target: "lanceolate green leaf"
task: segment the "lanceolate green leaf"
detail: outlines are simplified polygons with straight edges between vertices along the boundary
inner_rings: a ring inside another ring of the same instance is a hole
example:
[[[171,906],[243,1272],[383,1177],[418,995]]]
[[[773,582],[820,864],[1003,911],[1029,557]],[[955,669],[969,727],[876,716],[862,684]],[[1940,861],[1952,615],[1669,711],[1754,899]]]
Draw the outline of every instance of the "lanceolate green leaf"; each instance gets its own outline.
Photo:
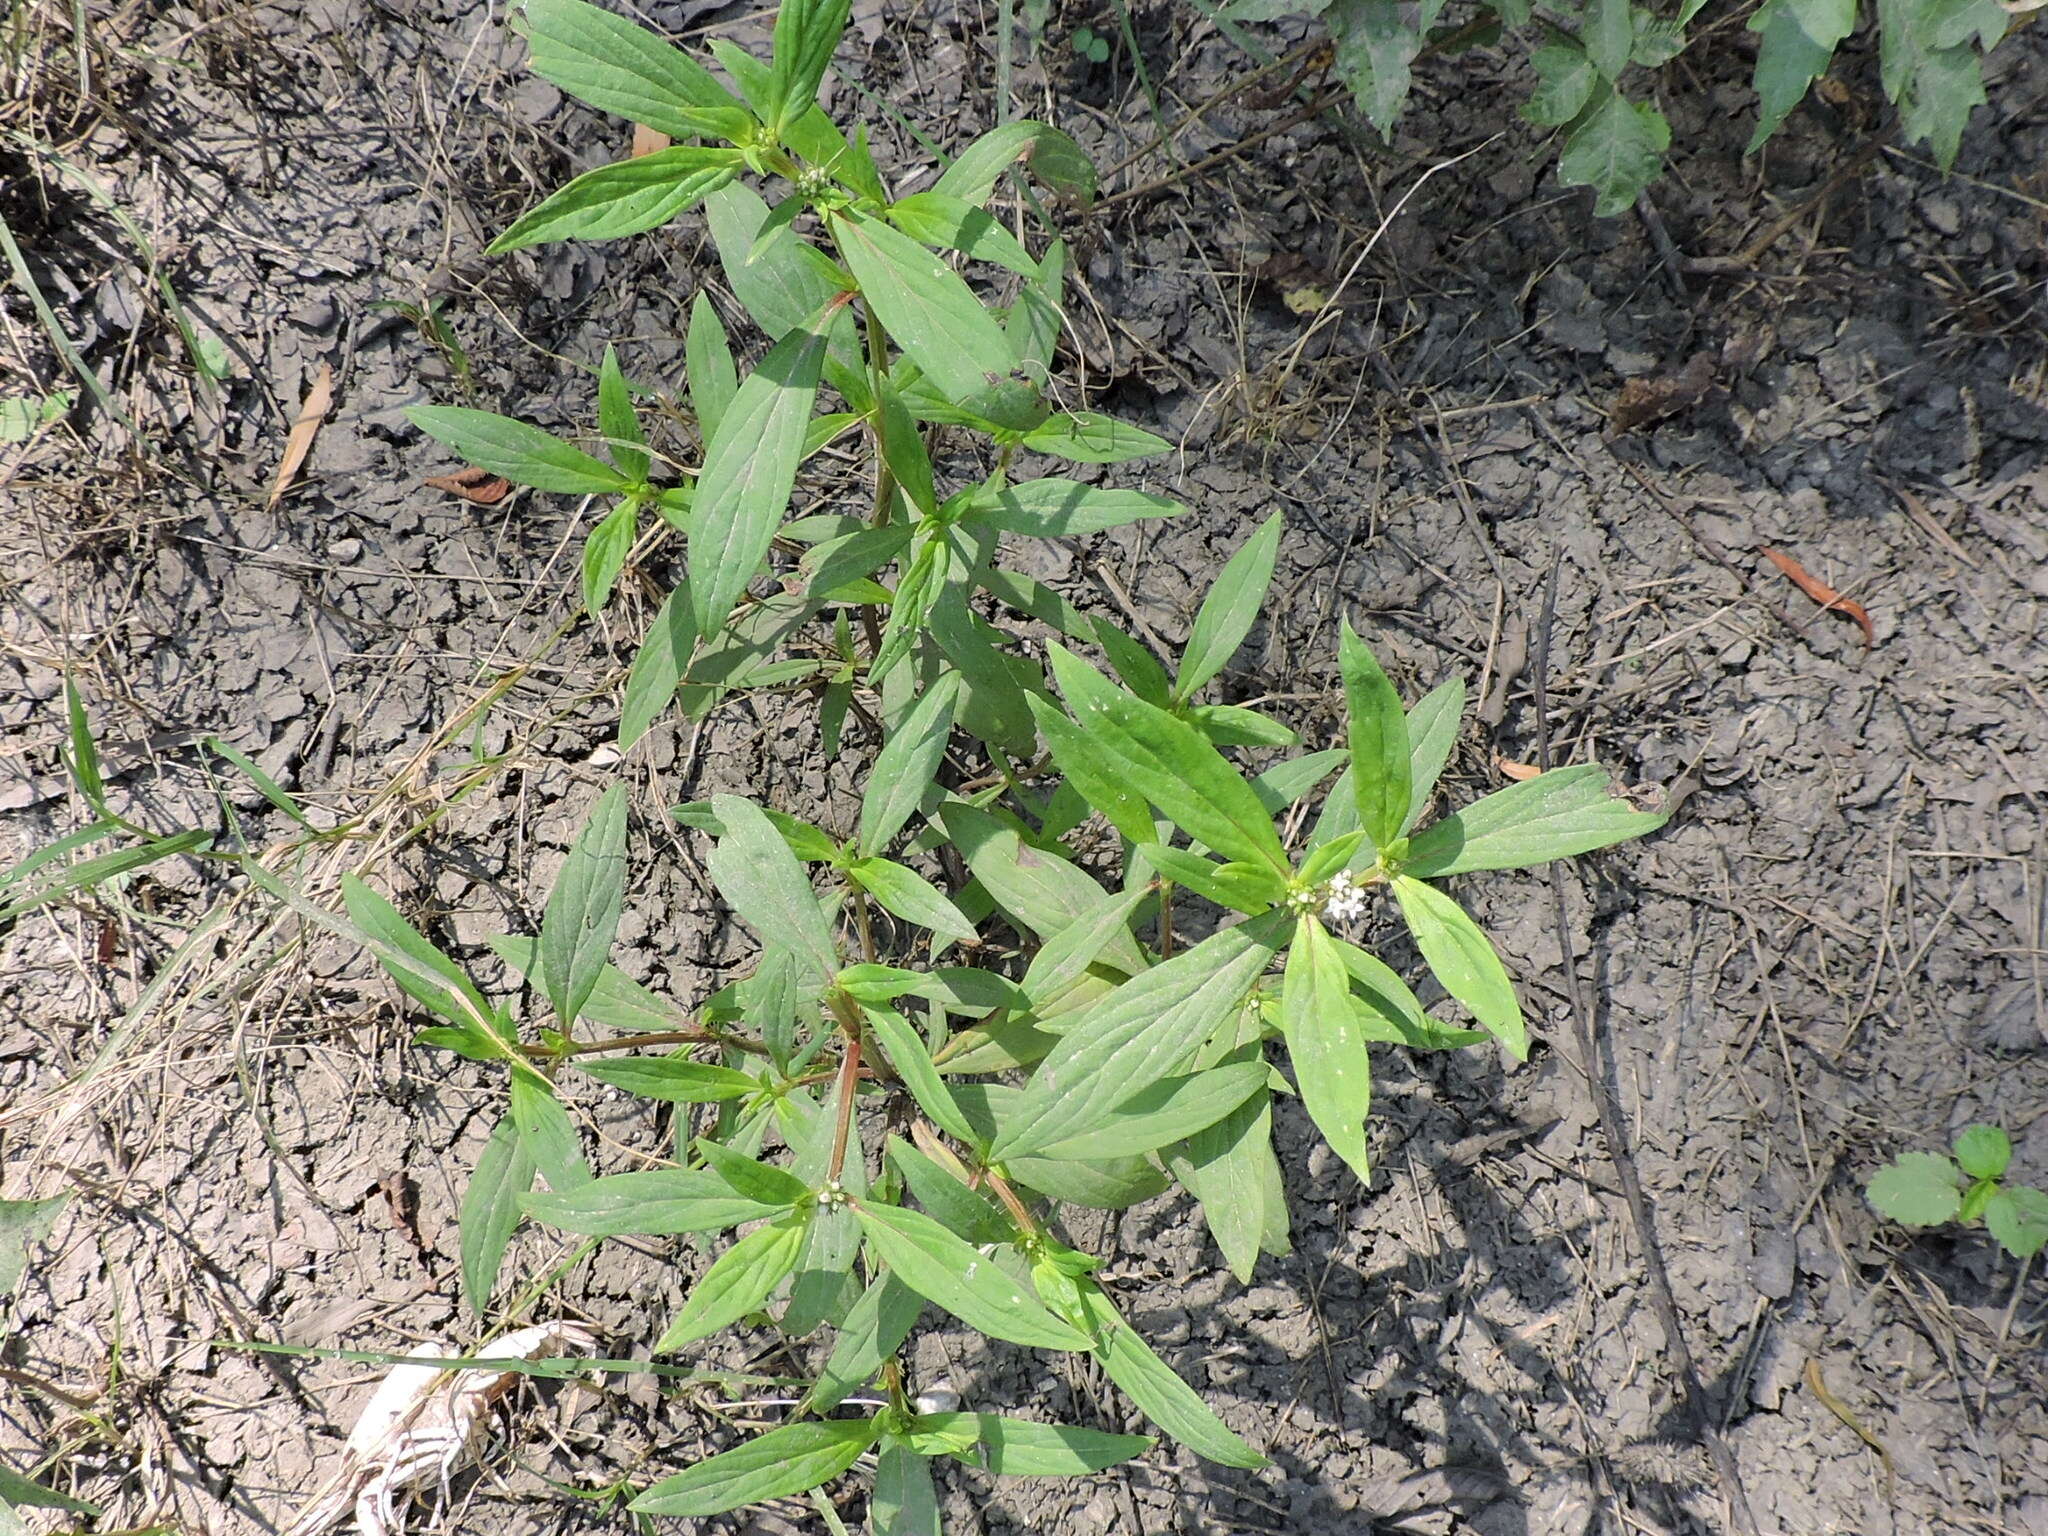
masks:
[[[750,802],[735,796],[714,796],[714,807],[726,831],[709,858],[709,870],[721,894],[762,938],[791,947],[803,968],[802,986],[807,995],[816,995],[840,967],[831,926],[803,871],[773,823]]]
[[[1095,909],[1063,925],[1036,950],[1021,985],[1042,1011],[1050,1012],[1050,1006],[1069,988],[1090,974],[1098,964],[1108,965],[1130,976],[1146,969],[1146,963],[1131,932],[1131,924],[1140,906],[1153,895],[1142,885],[1126,891],[1098,895]]]
[[[1427,807],[1431,795],[1455,745],[1461,721],[1465,695],[1464,682],[1453,676],[1418,700],[1408,713],[1407,730],[1411,748],[1411,803],[1401,829],[1404,835],[1413,828]]]
[[[1013,1242],[1018,1234],[1013,1219],[984,1192],[968,1188],[958,1176],[897,1135],[887,1141],[887,1157],[901,1175],[909,1193],[930,1217],[972,1246]],[[955,1105],[974,1128],[965,1141],[977,1146],[988,1140],[983,1128],[994,1123],[989,1097],[1014,1092],[993,1084],[963,1083],[958,1087],[967,1105]]]
[[[861,134],[850,142],[823,109],[814,105],[784,116],[779,133],[785,145],[804,160],[876,203],[888,201]],[[727,38],[712,37],[708,45],[715,58],[725,68],[757,111],[770,111],[777,94],[775,72]]]
[[[633,1500],[629,1508],[641,1514],[704,1517],[768,1500],[800,1493],[827,1482],[852,1466],[876,1439],[880,1430],[872,1420],[861,1419],[792,1424],[772,1430],[737,1448],[702,1461],[682,1473],[656,1483]]]
[[[897,483],[897,489],[909,503],[912,518],[923,519],[937,516],[937,502],[933,472],[926,445],[916,423],[894,386],[885,378],[878,381],[879,419],[879,441],[884,464]],[[878,528],[870,532],[898,531]]]
[[[1053,669],[1080,729],[1058,737],[1046,732],[1056,760],[1080,790],[1136,842],[1152,840],[1149,814],[1133,816],[1127,807],[1132,796],[1143,796],[1192,836],[1229,859],[1264,865],[1285,877],[1292,871],[1271,820],[1243,778],[1187,723],[1114,687],[1071,653],[1056,644],[1049,647]],[[1053,712],[1031,700],[1043,730]],[[1115,797],[1109,805],[1097,800],[1092,785]]]
[[[1036,745],[1035,729],[1026,700],[1026,692],[1043,689],[1042,675],[1036,664],[1003,644],[995,629],[971,609],[964,581],[957,579],[933,604],[926,618],[928,636],[964,679],[963,695],[957,713],[958,726],[976,738],[1014,755],[1028,755]]]
[[[706,292],[700,290],[692,303],[685,344],[686,381],[691,402],[704,442],[711,441],[738,387],[737,371],[724,326]]]
[[[874,763],[862,801],[858,846],[863,855],[880,853],[909,820],[927,795],[935,790],[937,770],[944,759],[959,690],[959,675],[948,672],[931,685],[888,739]]]
[[[762,1161],[713,1138],[700,1136],[695,1145],[706,1160],[707,1166],[739,1194],[764,1203],[794,1206],[804,1202],[811,1193],[810,1185],[795,1172]]]
[[[637,534],[639,505],[633,498],[627,497],[619,502],[592,531],[586,542],[583,561],[583,600],[586,613],[595,615],[603,610]]]
[[[514,222],[487,247],[487,254],[499,254],[546,242],[572,239],[593,241],[621,238],[653,229],[691,207],[735,177],[744,162],[739,150],[680,146],[602,166],[573,179]]]
[[[1118,1105],[1140,1090],[1184,1069],[1207,1038],[1237,1009],[1285,936],[1291,919],[1275,913],[1225,930],[1117,987],[1108,997],[1076,1018],[1042,1063],[990,1152],[996,1160],[1033,1153],[1107,1124]]]
[[[779,133],[812,107],[823,76],[848,20],[850,0],[784,0],[777,12],[773,35],[772,104],[769,124]]]
[[[1015,236],[981,208],[933,190],[901,198],[884,210],[890,222],[920,244],[956,250],[972,258],[1000,264],[1027,277],[1037,276],[1038,266]]]
[[[1106,1373],[1154,1423],[1199,1454],[1225,1465],[1249,1469],[1265,1466],[1266,1459],[1220,1421],[1193,1389],[1159,1358],[1121,1316],[1099,1286],[1085,1279],[1078,1282],[1079,1300],[1096,1343],[1093,1351]]]
[[[860,859],[847,866],[847,874],[894,915],[910,923],[957,942],[972,943],[979,937],[975,928],[962,912],[927,880],[902,864],[879,857]]]
[[[1264,1061],[1252,1061],[1162,1080],[1117,1104],[1104,1125],[1046,1147],[1042,1155],[1054,1159],[1094,1160],[1147,1155],[1219,1121],[1266,1084],[1270,1074]]]
[[[929,1458],[901,1444],[885,1444],[877,1459],[868,1511],[869,1536],[941,1536],[941,1516]]]
[[[842,259],[858,280],[863,301],[930,382],[953,404],[968,406],[1012,377],[1017,360],[1003,331],[962,279],[940,260],[905,234],[881,222],[844,214],[831,221]]]
[[[1000,176],[1013,165],[1024,163],[1054,190],[1086,204],[1093,196],[1096,176],[1084,153],[1071,138],[1041,122],[1020,121],[997,127],[971,144],[940,177],[933,190],[977,205],[986,204]]]
[[[607,343],[599,374],[600,424],[605,435],[607,452],[622,473],[637,481],[645,481],[652,463],[645,447],[645,437],[632,402],[631,391],[619,364],[615,348]]]
[[[1240,863],[1222,864],[1187,850],[1153,842],[1138,845],[1138,852],[1160,877],[1182,885],[1222,905],[1254,916],[1267,910],[1285,897],[1288,884],[1284,878],[1265,866]]]
[[[631,747],[671,703],[690,656],[695,637],[691,627],[692,604],[687,579],[672,590],[657,611],[630,668],[622,700],[618,737],[620,747]]]
[[[1032,847],[1013,828],[998,817],[959,801],[942,806],[939,818],[952,842],[960,849],[974,875],[1005,911],[1039,938],[1048,941],[1072,923],[1095,913],[1108,893],[1085,872],[1059,854]],[[1145,967],[1134,939],[1107,948],[1102,957],[1130,974]]]
[[[16,1508],[44,1508],[61,1510],[96,1518],[103,1513],[98,1506],[39,1484],[15,1471],[4,1462],[0,1462],[0,1536],[28,1536],[28,1527],[15,1516]]]
[[[1100,488],[1062,479],[1052,478],[1019,483],[978,504],[973,519],[1004,531],[1039,537],[1077,537],[1145,519],[1176,515],[1186,510],[1183,505],[1168,498],[1137,491]]]
[[[583,0],[525,0],[524,12],[534,71],[592,106],[678,138],[688,138],[744,109],[708,70],[643,27]],[[724,118],[703,116],[707,110]]]
[[[535,427],[507,417],[462,407],[414,406],[406,414],[422,431],[450,447],[471,465],[539,490],[569,494],[618,494],[631,490],[633,482],[609,465]]]
[[[380,963],[404,992],[434,1013],[459,1026],[492,1026],[496,1018],[464,971],[407,922],[387,900],[353,875],[345,875],[340,883],[347,914],[369,942]]]
[[[1245,639],[1262,608],[1275,565],[1283,521],[1276,512],[1226,562],[1198,611],[1174,688],[1176,702],[1188,700],[1221,671]]]
[[[1099,1471],[1147,1451],[1155,1442],[1151,1437],[1108,1433],[1076,1426],[1043,1423],[993,1415],[960,1412],[919,1416],[915,1425],[919,1431],[943,1436],[957,1428],[973,1428],[976,1442],[972,1448],[953,1453],[965,1463],[1002,1476],[1078,1476]]]
[[[688,553],[696,632],[707,639],[720,631],[771,544],[787,507],[803,447],[805,427],[812,413],[833,312],[830,306],[779,342],[740,386],[708,448],[693,501]]]
[[[1146,1158],[1132,1157],[1086,1161],[1025,1156],[1016,1158],[1006,1164],[1015,1183],[1059,1203],[1103,1210],[1122,1210],[1155,1198],[1169,1188],[1169,1178]]]
[[[856,1211],[873,1249],[906,1286],[986,1334],[1025,1346],[1061,1350],[1085,1350],[1088,1340],[1024,1293],[1023,1287],[997,1263],[926,1215],[873,1202],[863,1202]]]
[[[1083,463],[1120,463],[1170,452],[1173,444],[1136,426],[1096,412],[1059,412],[1025,435],[1022,446],[1034,452],[1044,453]]]
[[[1341,631],[1339,656],[1346,697],[1353,786],[1361,823],[1377,848],[1383,849],[1393,842],[1405,823],[1412,798],[1411,757],[1405,713],[1398,695],[1371,652],[1345,622]]]
[[[574,1189],[590,1182],[591,1176],[581,1154],[580,1137],[572,1120],[545,1080],[535,1075],[516,1075],[509,1084],[508,1108],[519,1130],[521,1144],[531,1152],[536,1168],[554,1190]]]
[[[520,1200],[531,1187],[536,1164],[509,1112],[498,1122],[480,1154],[463,1198],[459,1215],[460,1254],[463,1297],[473,1315],[486,1315],[503,1256],[521,1216]]]
[[[1610,793],[1607,774],[1595,764],[1558,768],[1508,786],[1435,823],[1413,840],[1403,871],[1420,879],[1473,871],[1527,867],[1593,850],[1643,835],[1665,824],[1665,816],[1637,811]]]
[[[939,1128],[963,1143],[975,1146],[981,1138],[961,1112],[934,1065],[922,1037],[908,1019],[896,1011],[870,1003],[864,1008],[871,1028],[900,1079],[909,1088],[920,1109]]]
[[[870,685],[879,684],[908,654],[925,628],[928,615],[945,586],[951,563],[949,542],[941,535],[926,535],[918,542],[891,597],[888,618],[882,642],[867,670]]]
[[[587,1075],[641,1097],[679,1103],[719,1102],[741,1098],[762,1091],[764,1085],[755,1077],[732,1068],[699,1063],[676,1057],[585,1057],[575,1058],[575,1067]]]
[[[691,1020],[681,1010],[610,964],[601,969],[598,982],[585,1001],[581,1016],[602,1028],[622,1032],[670,1031],[687,1027]],[[485,940],[491,949],[530,981],[539,976],[539,939],[529,936],[497,935]]]
[[[539,946],[541,982],[564,1030],[572,1028],[605,968],[622,907],[626,869],[626,786],[615,783],[602,794],[555,882],[545,912]]]
[[[1332,940],[1315,917],[1303,917],[1288,955],[1282,994],[1282,1020],[1302,1102],[1331,1148],[1343,1157],[1362,1181],[1370,1178],[1365,1119],[1370,1105],[1371,1081],[1368,1049],[1356,1019],[1357,1001],[1351,996],[1349,976]]]
[[[736,1194],[727,1182],[707,1170],[663,1169],[613,1175],[588,1182],[571,1190],[526,1194],[521,1203],[532,1218],[568,1231],[595,1236],[644,1235],[657,1236],[716,1231],[781,1215],[786,1206],[767,1204]]]
[[[869,1284],[842,1322],[831,1355],[805,1402],[807,1410],[824,1413],[872,1379],[908,1336],[925,1306],[924,1300],[901,1282],[893,1273],[885,1270]]]
[[[1030,377],[1041,377],[1049,370],[1063,321],[1061,300],[1067,256],[1065,244],[1055,240],[1039,260],[1037,276],[1026,282],[1012,306],[1005,324],[1005,333]]]
[[[1235,1277],[1248,1284],[1260,1253],[1286,1253],[1289,1225],[1285,1187],[1272,1146],[1271,1096],[1261,1089],[1228,1116],[1165,1152],[1165,1161],[1181,1184],[1200,1201],[1203,1217]],[[1244,1054],[1257,1054],[1258,1046],[1244,1047]]]
[[[653,1349],[662,1355],[715,1333],[759,1309],[794,1268],[802,1250],[809,1214],[792,1212],[749,1233],[726,1250],[691,1290],[684,1305]]]
[[[762,239],[772,213],[760,196],[744,185],[734,182],[705,199],[704,210],[729,286],[744,308],[772,339],[778,340],[807,323],[844,288],[844,277],[830,259],[786,227]],[[871,407],[866,366],[850,310],[842,310],[832,325],[825,371],[828,379],[857,411]]]
[[[1517,1059],[1527,1059],[1527,1040],[1525,1024],[1511,983],[1496,952],[1482,931],[1452,898],[1416,879],[1403,875],[1390,882],[1404,919],[1425,961],[1446,990],[1468,1007],[1486,1029]]]

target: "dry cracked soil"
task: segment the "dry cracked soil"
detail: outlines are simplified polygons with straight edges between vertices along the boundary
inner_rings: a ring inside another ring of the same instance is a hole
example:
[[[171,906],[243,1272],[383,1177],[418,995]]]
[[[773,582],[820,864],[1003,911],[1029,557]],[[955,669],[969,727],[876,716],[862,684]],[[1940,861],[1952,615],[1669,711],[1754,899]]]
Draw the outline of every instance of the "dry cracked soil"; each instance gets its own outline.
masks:
[[[1172,648],[1222,559],[1275,510],[1287,523],[1274,595],[1218,697],[1260,703],[1324,746],[1337,728],[1333,632],[1348,614],[1408,695],[1458,673],[1475,696],[1446,784],[1469,798],[1539,752],[1598,761],[1673,819],[1659,835],[1569,865],[1557,900],[1543,875],[1469,876],[1458,889],[1498,939],[1541,1040],[1519,1071],[1489,1053],[1381,1058],[1369,1188],[1282,1106],[1295,1252],[1233,1280],[1185,1198],[1072,1216],[1070,1231],[1160,1350],[1273,1465],[1233,1473],[1167,1443],[1130,1465],[1068,1482],[944,1474],[949,1531],[1713,1533],[1741,1528],[1699,1436],[1589,1087],[1574,998],[1590,1017],[1704,1398],[1761,1531],[2048,1533],[2048,1290],[1975,1229],[1900,1230],[1863,1201],[1873,1168],[1985,1120],[2012,1133],[2017,1177],[2048,1186],[2048,173],[2048,26],[2023,28],[1999,50],[1952,176],[1896,143],[1864,39],[1764,154],[1744,158],[1751,40],[1731,8],[1659,82],[1679,149],[1641,213],[1597,221],[1518,107],[1526,55],[1493,47],[1427,62],[1393,143],[1283,93],[1229,95],[1248,58],[1195,7],[1129,12],[1147,71],[1073,52],[1075,25],[1121,36],[1117,11],[1074,0],[1009,65],[1010,110],[1068,128],[1110,171],[1097,209],[1056,213],[1076,252],[1061,388],[1173,441],[1134,481],[1185,501],[1186,518],[1036,549],[1034,574]],[[528,931],[591,799],[618,772],[632,785],[634,860],[618,963],[688,1009],[747,957],[670,805],[729,790],[845,826],[867,748],[827,760],[807,701],[760,694],[613,754],[622,671],[674,571],[668,549],[635,562],[604,619],[579,618],[575,562],[591,508],[534,492],[480,506],[421,484],[458,466],[407,422],[409,404],[468,403],[582,430],[606,342],[658,404],[658,444],[684,454],[682,321],[702,291],[753,346],[695,221],[634,240],[485,258],[483,245],[542,190],[624,151],[624,131],[529,75],[501,8],[440,0],[142,3],[16,4],[0,121],[0,210],[60,328],[107,393],[0,450],[0,856],[21,858],[85,819],[62,765],[67,671],[91,707],[116,808],[145,825],[276,851],[299,830],[205,743],[218,737],[351,837],[275,856],[316,905],[355,869],[508,992],[483,940]],[[251,1354],[233,1340],[391,1352],[479,1337],[458,1296],[455,1209],[503,1094],[492,1072],[410,1043],[416,1020],[362,954],[215,865],[171,859],[0,932],[0,1196],[67,1197],[0,1310],[0,1460],[100,1506],[99,1531],[279,1530],[325,1474],[379,1367],[327,1356]],[[673,1469],[776,1417],[758,1393],[633,1376],[520,1393],[485,1462],[411,1514],[416,1529],[628,1528],[602,1490]],[[995,8],[861,0],[831,90],[903,178],[997,119]],[[949,1380],[976,1407],[1124,1429],[1133,1411],[1094,1370],[928,1325],[906,1351],[913,1381]],[[553,1273],[545,1302],[643,1358],[707,1252],[636,1239]],[[61,388],[63,366],[19,282],[0,299],[0,395]],[[596,1160],[623,1168],[669,1144],[645,1107],[591,1092],[574,1104]],[[764,47],[768,16],[739,7],[647,0],[637,13],[677,37]],[[287,432],[322,377],[333,399],[300,478],[272,503]],[[691,1527],[766,1535],[828,1528],[792,1501]],[[1766,549],[1865,606],[1870,632],[1800,593]],[[556,1236],[523,1233],[507,1273],[544,1280],[567,1254]],[[697,1363],[760,1370],[776,1341],[755,1330]],[[178,333],[178,310],[226,376],[210,387]],[[79,1514],[26,1509],[30,1530],[79,1528]],[[1300,36],[1285,21],[1251,29],[1276,54]]]

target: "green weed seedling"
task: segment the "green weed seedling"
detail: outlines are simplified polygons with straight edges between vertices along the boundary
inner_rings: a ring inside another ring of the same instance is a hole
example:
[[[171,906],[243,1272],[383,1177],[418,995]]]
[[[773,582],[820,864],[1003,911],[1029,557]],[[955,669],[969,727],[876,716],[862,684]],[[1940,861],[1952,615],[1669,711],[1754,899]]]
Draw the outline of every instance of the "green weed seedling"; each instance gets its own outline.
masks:
[[[1073,52],[1080,58],[1089,63],[1099,65],[1107,62],[1113,47],[1110,40],[1088,27],[1084,26],[1076,29],[1071,36],[1070,43]]]
[[[2012,1257],[2028,1260],[2048,1244],[2048,1193],[2031,1187],[2002,1182],[2013,1152],[2007,1134],[1998,1125],[1972,1124],[1955,1136],[1951,1155],[1923,1152],[1906,1152],[1871,1176],[1865,1196],[1875,1211],[1907,1227],[1928,1228],[1954,1222],[1968,1226],[1981,1221],[1994,1240]]]
[[[59,391],[41,395],[0,397],[0,443],[15,443],[24,441],[40,429],[62,419],[70,410],[75,402],[75,392]]]
[[[1321,19],[1330,34],[1336,72],[1374,127],[1390,137],[1408,101],[1414,63],[1428,52],[1450,53],[1515,32],[1527,37],[1536,83],[1523,110],[1530,122],[1562,130],[1558,166],[1560,184],[1594,188],[1597,216],[1621,214],[1660,175],[1671,141],[1671,127],[1654,99],[1655,72],[1684,54],[1705,0],[1646,6],[1627,0],[1570,0],[1538,6],[1530,0],[1489,0],[1464,8],[1427,0],[1417,7],[1391,0],[1230,0],[1219,13],[1227,21],[1259,22],[1303,14]],[[1948,4],[1885,0],[1874,8],[1884,92],[1897,108],[1906,139],[1928,144],[1943,169],[1953,165],[1970,111],[1986,101],[1981,59],[2016,23],[2016,12],[1994,0],[1961,0]],[[1837,48],[1858,28],[1857,0],[1763,0],[1746,22],[1758,39],[1752,80],[1760,113],[1749,151],[1760,149],[1830,67]]]
[[[585,102],[671,135],[673,148],[585,173],[517,220],[494,247],[629,236],[700,210],[741,316],[696,298],[686,339],[687,393],[700,441],[654,450],[619,356],[605,353],[589,447],[473,408],[422,406],[413,419],[473,464],[544,492],[597,498],[606,509],[586,552],[584,603],[602,609],[628,550],[680,549],[678,579],[634,659],[621,700],[621,749],[671,710],[696,721],[737,693],[796,690],[815,702],[822,751],[865,755],[858,817],[839,827],[725,794],[674,811],[709,842],[709,879],[759,944],[753,969],[685,1012],[610,963],[632,852],[625,786],[604,791],[549,896],[538,934],[494,941],[544,1011],[497,1000],[365,883],[348,883],[346,924],[432,1022],[418,1039],[501,1069],[508,1098],[460,1209],[461,1274],[470,1308],[488,1313],[514,1229],[529,1220],[590,1238],[729,1234],[653,1347],[673,1355],[733,1328],[774,1327],[812,1376],[786,1423],[640,1489],[637,1512],[703,1516],[821,1487],[862,1462],[872,1533],[936,1531],[935,1458],[1003,1475],[1086,1474],[1147,1450],[1150,1437],[1015,1418],[991,1404],[932,1412],[897,1356],[928,1308],[1012,1347],[1089,1355],[1158,1428],[1215,1462],[1253,1468],[1265,1459],[1149,1347],[1063,1231],[1063,1206],[1115,1209],[1183,1188],[1239,1277],[1288,1246],[1287,1185],[1272,1139],[1275,1099],[1294,1094],[1335,1152],[1367,1178],[1373,1049],[1530,1048],[1511,978],[1487,938],[1438,879],[1565,858],[1643,834],[1662,822],[1613,798],[1597,766],[1562,767],[1431,821],[1436,785],[1458,734],[1465,689],[1453,679],[1406,708],[1364,642],[1344,625],[1337,654],[1348,723],[1342,744],[1309,751],[1278,721],[1202,697],[1255,626],[1283,532],[1270,520],[1221,569],[1176,664],[1003,562],[1019,539],[1079,537],[1182,510],[1166,497],[1063,477],[1014,478],[1019,452],[1101,466],[1166,451],[1149,432],[1045,398],[1061,317],[1065,252],[987,211],[1005,176],[1029,175],[1057,199],[1085,203],[1095,175],[1072,140],[1041,123],[1011,122],[972,142],[922,192],[893,196],[860,131],[833,123],[814,100],[849,13],[845,0],[787,0],[766,62],[714,41],[711,66],[585,0],[525,0],[533,69]],[[598,1176],[571,1113],[579,1077],[677,1107],[677,1141],[667,1165]],[[1405,978],[1349,937],[1379,905],[1398,917],[1469,1028],[1427,1013]],[[925,437],[936,426],[980,456],[959,479],[940,474]],[[759,361],[742,369],[726,320],[759,329]],[[843,445],[828,475],[806,468],[828,441]]]

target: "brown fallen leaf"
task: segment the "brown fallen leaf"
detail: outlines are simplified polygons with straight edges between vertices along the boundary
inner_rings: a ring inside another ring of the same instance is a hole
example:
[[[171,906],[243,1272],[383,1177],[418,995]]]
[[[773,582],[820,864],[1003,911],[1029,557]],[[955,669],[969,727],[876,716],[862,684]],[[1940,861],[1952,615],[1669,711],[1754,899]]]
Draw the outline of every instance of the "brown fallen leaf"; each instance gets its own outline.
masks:
[[[673,141],[669,135],[641,124],[635,124],[629,157],[638,158],[670,147]]]
[[[1494,758],[1494,765],[1506,778],[1519,782],[1538,777],[1543,770],[1534,765],[1514,762],[1497,753]]]
[[[1674,373],[1627,379],[1610,410],[1611,430],[1617,434],[1633,433],[1655,422],[1697,407],[1713,387],[1718,364],[1712,352],[1696,353],[1684,366]]]
[[[332,365],[323,363],[303,402],[298,415],[289,433],[268,503],[272,508],[279,502],[303,466],[318,430],[332,404]]]
[[[1865,607],[1855,600],[1844,597],[1838,590],[1813,577],[1797,562],[1773,548],[1761,547],[1758,552],[1771,561],[1810,598],[1822,606],[1823,610],[1840,612],[1861,628],[1865,650],[1873,648],[1875,644],[1874,626]]]
[[[448,492],[477,505],[490,506],[502,501],[512,490],[511,484],[503,478],[482,469],[471,466],[447,475],[427,477],[421,482],[426,486]]]

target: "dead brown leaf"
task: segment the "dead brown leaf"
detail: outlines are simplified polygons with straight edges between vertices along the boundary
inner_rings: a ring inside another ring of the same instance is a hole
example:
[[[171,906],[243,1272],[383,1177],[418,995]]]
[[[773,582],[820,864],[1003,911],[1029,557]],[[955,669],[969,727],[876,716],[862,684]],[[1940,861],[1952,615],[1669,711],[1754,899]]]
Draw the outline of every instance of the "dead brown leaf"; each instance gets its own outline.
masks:
[[[422,484],[445,491],[477,505],[490,506],[502,501],[512,490],[511,484],[503,478],[471,465],[451,474],[424,478]]]
[[[1809,597],[1828,611],[1839,612],[1856,623],[1862,631],[1865,650],[1873,648],[1875,643],[1874,626],[1867,611],[1862,604],[1845,597],[1836,589],[1812,576],[1796,561],[1772,548],[1760,547],[1759,552],[1773,563]]]
[[[288,436],[268,503],[273,508],[282,498],[304,464],[319,428],[332,404],[332,366],[324,362],[305,398]]]
[[[1610,417],[1612,431],[1617,434],[1633,433],[1648,425],[1696,407],[1714,386],[1717,364],[1714,354],[1703,351],[1695,354],[1682,368],[1673,373],[1626,380],[1612,407]]]
[[[1496,754],[1494,760],[1495,767],[1508,779],[1519,782],[1528,780],[1539,776],[1542,770],[1534,765],[1515,762],[1507,759],[1503,755]]]
[[[637,158],[671,147],[672,140],[669,135],[641,124],[635,124],[630,151],[630,157]]]

